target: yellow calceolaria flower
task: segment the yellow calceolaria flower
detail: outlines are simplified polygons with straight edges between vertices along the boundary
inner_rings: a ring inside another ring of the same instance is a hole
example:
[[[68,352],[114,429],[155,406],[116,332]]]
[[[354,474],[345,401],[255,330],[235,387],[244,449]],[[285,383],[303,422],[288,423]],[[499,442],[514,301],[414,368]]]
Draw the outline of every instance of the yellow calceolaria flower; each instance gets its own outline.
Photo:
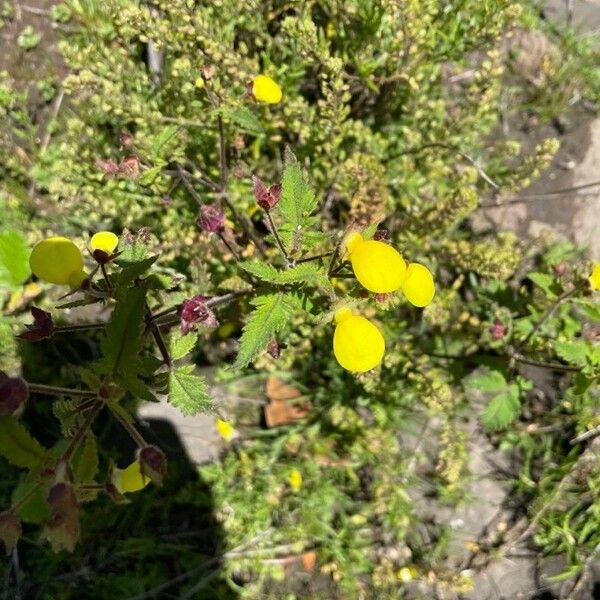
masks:
[[[151,480],[149,477],[143,475],[141,469],[141,464],[139,460],[136,460],[124,469],[115,468],[112,473],[112,483],[120,494],[131,493],[139,491],[145,488]]]
[[[593,268],[592,272],[589,278],[589,280],[592,290],[600,290],[600,263],[596,263]]]
[[[229,422],[218,418],[216,421],[215,426],[221,438],[227,442],[231,441],[235,437],[237,433],[233,425]]]
[[[359,373],[368,371],[379,365],[383,358],[385,350],[385,343],[382,333],[374,324],[364,317],[353,314],[349,308],[342,308],[335,313],[336,327],[334,334],[333,343],[334,354],[339,364],[344,368],[350,371]]]
[[[263,102],[269,104],[275,104],[281,101],[282,97],[282,91],[278,84],[273,79],[268,76],[262,74],[255,77],[252,84],[252,94],[257,101]]]
[[[410,303],[418,307],[424,307],[431,303],[435,294],[435,286],[432,273],[423,265],[416,263],[410,263],[407,269],[406,277],[402,285],[402,291]]]
[[[345,239],[345,247],[355,275],[360,284],[368,290],[375,293],[389,293],[398,290],[406,278],[406,264],[401,254],[395,249],[385,242],[373,240],[364,240],[361,234],[353,232]]]
[[[33,249],[29,260],[31,271],[41,280],[58,285],[68,285],[72,288],[77,288],[85,278],[83,258],[81,252],[75,243],[65,237],[55,236],[37,243]]]
[[[290,473],[288,477],[288,482],[293,492],[298,492],[301,488],[303,484],[303,478],[301,472],[297,469],[293,469]]]
[[[90,241],[90,247],[93,253],[98,250],[110,256],[115,250],[119,243],[119,239],[117,235],[109,231],[100,231],[93,235]]]

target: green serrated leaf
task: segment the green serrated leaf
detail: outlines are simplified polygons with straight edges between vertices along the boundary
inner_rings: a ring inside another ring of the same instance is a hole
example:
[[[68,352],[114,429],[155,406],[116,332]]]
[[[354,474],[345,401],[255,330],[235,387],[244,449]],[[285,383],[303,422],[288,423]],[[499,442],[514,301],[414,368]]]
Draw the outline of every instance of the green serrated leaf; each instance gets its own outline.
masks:
[[[42,445],[34,438],[30,434],[18,420],[10,416],[4,416],[0,418],[0,456],[2,456],[15,466],[30,469],[38,467],[46,457],[46,452]]]
[[[0,234],[0,289],[5,288],[11,290],[15,289],[23,283],[29,276],[31,272],[29,265],[29,250],[25,238],[19,233],[15,231],[5,231]]]
[[[545,291],[550,297],[554,297],[556,295],[551,288],[555,285],[555,280],[553,276],[549,274],[538,272],[532,272],[526,276],[532,281],[539,287]]]
[[[72,466],[74,476],[76,481],[82,483],[91,482],[97,474],[99,463],[96,439],[93,433],[89,432],[86,436],[84,441],[78,449],[73,457]]]
[[[163,158],[165,155],[170,141],[177,135],[179,128],[175,125],[171,125],[164,128],[154,140],[150,150],[153,157],[156,158]]]
[[[298,300],[294,296],[282,293],[280,294],[267,294],[257,297],[251,302],[255,309],[250,315],[249,319],[244,327],[240,342],[240,348],[233,368],[240,368],[247,365],[260,353],[264,350],[273,335],[283,330],[287,325],[290,319],[299,308]]]
[[[467,381],[467,386],[471,389],[477,391],[498,391],[504,389],[507,385],[506,379],[500,371],[494,370],[486,370],[484,373],[470,377]]]
[[[170,343],[170,355],[173,360],[178,360],[184,357],[190,353],[194,347],[197,341],[197,337],[192,334],[183,335],[179,332],[175,332],[171,334]]]
[[[194,372],[194,365],[186,365],[173,370],[168,374],[169,380],[169,402],[181,410],[184,415],[189,416],[197,414],[200,412],[208,412],[212,406],[208,386],[204,378]]]
[[[583,341],[556,341],[554,344],[554,348],[558,356],[567,362],[580,366],[585,366],[587,361],[586,361],[588,354],[592,349],[591,345]]]
[[[122,266],[121,271],[113,275],[111,279],[116,287],[126,287],[145,273],[151,268],[158,258],[158,256],[152,256],[140,260],[136,262],[121,263]]]
[[[309,184],[305,174],[298,162],[288,156],[284,170],[282,181],[282,192],[281,199],[277,206],[277,211],[284,222],[280,232],[283,241],[289,251],[298,248],[306,230],[315,224],[315,220],[309,217],[317,205],[317,197]]]
[[[279,271],[269,264],[256,261],[243,261],[238,263],[239,267],[245,271],[267,282],[272,281],[273,278],[276,277]]]
[[[485,409],[481,419],[483,425],[488,429],[495,430],[503,429],[515,420],[519,416],[521,407],[519,396],[519,387],[515,384],[510,384],[505,391],[493,397]]]
[[[47,490],[41,487],[34,491],[32,489],[38,486],[37,478],[32,478],[31,474],[14,489],[12,496],[12,503],[14,504],[27,495],[29,499],[22,504],[17,511],[17,515],[25,522],[39,524],[48,520],[51,516],[51,512],[46,500]]]
[[[142,287],[128,289],[118,296],[118,302],[112,313],[110,320],[105,330],[105,335],[101,342],[101,349],[103,357],[99,364],[102,372],[110,373],[123,376],[129,373],[135,373],[141,347],[141,332],[146,306],[146,289]]]
[[[149,185],[154,182],[156,178],[161,172],[163,168],[163,165],[157,165],[144,170],[138,181],[142,185]]]
[[[260,133],[264,131],[264,129],[261,123],[257,117],[248,107],[241,106],[231,110],[224,110],[223,112],[225,116],[230,118],[230,119],[241,127],[251,132]]]

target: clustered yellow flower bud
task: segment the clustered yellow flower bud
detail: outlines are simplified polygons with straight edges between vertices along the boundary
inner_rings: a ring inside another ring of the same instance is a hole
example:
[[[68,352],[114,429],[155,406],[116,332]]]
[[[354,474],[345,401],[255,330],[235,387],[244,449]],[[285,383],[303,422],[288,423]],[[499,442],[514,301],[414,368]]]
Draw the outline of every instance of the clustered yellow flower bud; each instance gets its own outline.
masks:
[[[365,240],[360,233],[354,232],[348,235],[344,243],[347,254],[358,282],[369,291],[379,294],[386,294],[401,290],[408,301],[415,306],[424,307],[431,303],[435,294],[435,285],[432,274],[426,266],[416,263],[407,264],[401,254],[387,243],[376,240]],[[335,356],[340,365],[347,370],[357,373],[369,371],[380,364],[385,352],[385,343],[382,333],[374,324],[364,317],[355,314],[348,308],[342,308],[335,313],[336,326],[333,343]]]
[[[112,483],[120,494],[131,493],[139,491],[145,488],[151,480],[150,477],[144,476],[141,469],[141,464],[139,460],[136,460],[124,469],[115,468],[112,472]]]
[[[262,74],[255,77],[252,84],[252,95],[257,101],[269,104],[275,104],[281,101],[282,97],[282,91],[278,84],[273,79],[268,76]]]

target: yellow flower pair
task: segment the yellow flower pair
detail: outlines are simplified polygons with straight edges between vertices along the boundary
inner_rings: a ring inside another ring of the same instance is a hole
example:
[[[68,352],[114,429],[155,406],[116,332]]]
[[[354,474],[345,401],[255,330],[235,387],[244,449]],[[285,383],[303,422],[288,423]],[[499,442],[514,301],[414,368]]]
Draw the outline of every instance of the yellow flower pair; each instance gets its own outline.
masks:
[[[73,289],[79,287],[86,277],[82,253],[76,244],[67,238],[55,235],[40,242],[34,247],[29,260],[32,273],[42,280],[57,285],[68,285]],[[112,254],[117,247],[119,239],[113,232],[103,231],[95,234],[90,241],[91,252],[100,251],[108,255]]]
[[[395,249],[384,242],[373,240],[366,240],[358,233],[351,233],[345,241],[345,247],[355,275],[360,284],[371,292],[384,294],[394,292],[400,289],[409,302],[418,307],[424,307],[431,302],[435,294],[435,286],[432,274],[424,265],[413,263],[407,265],[401,254]],[[381,332],[373,323],[364,317],[355,314],[348,308],[342,308],[335,313],[336,326],[333,342],[334,355],[341,366],[350,371],[359,373],[368,371],[381,364],[385,351],[385,341]]]

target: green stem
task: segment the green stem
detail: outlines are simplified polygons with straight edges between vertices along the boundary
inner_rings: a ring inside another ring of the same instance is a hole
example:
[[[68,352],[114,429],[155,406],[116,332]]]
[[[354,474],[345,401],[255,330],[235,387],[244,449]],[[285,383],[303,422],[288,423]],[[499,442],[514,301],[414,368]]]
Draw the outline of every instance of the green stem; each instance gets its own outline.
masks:
[[[88,398],[97,398],[97,393],[87,390],[81,390],[41,384],[27,382],[27,385],[30,392],[46,395],[61,396],[76,396]]]

